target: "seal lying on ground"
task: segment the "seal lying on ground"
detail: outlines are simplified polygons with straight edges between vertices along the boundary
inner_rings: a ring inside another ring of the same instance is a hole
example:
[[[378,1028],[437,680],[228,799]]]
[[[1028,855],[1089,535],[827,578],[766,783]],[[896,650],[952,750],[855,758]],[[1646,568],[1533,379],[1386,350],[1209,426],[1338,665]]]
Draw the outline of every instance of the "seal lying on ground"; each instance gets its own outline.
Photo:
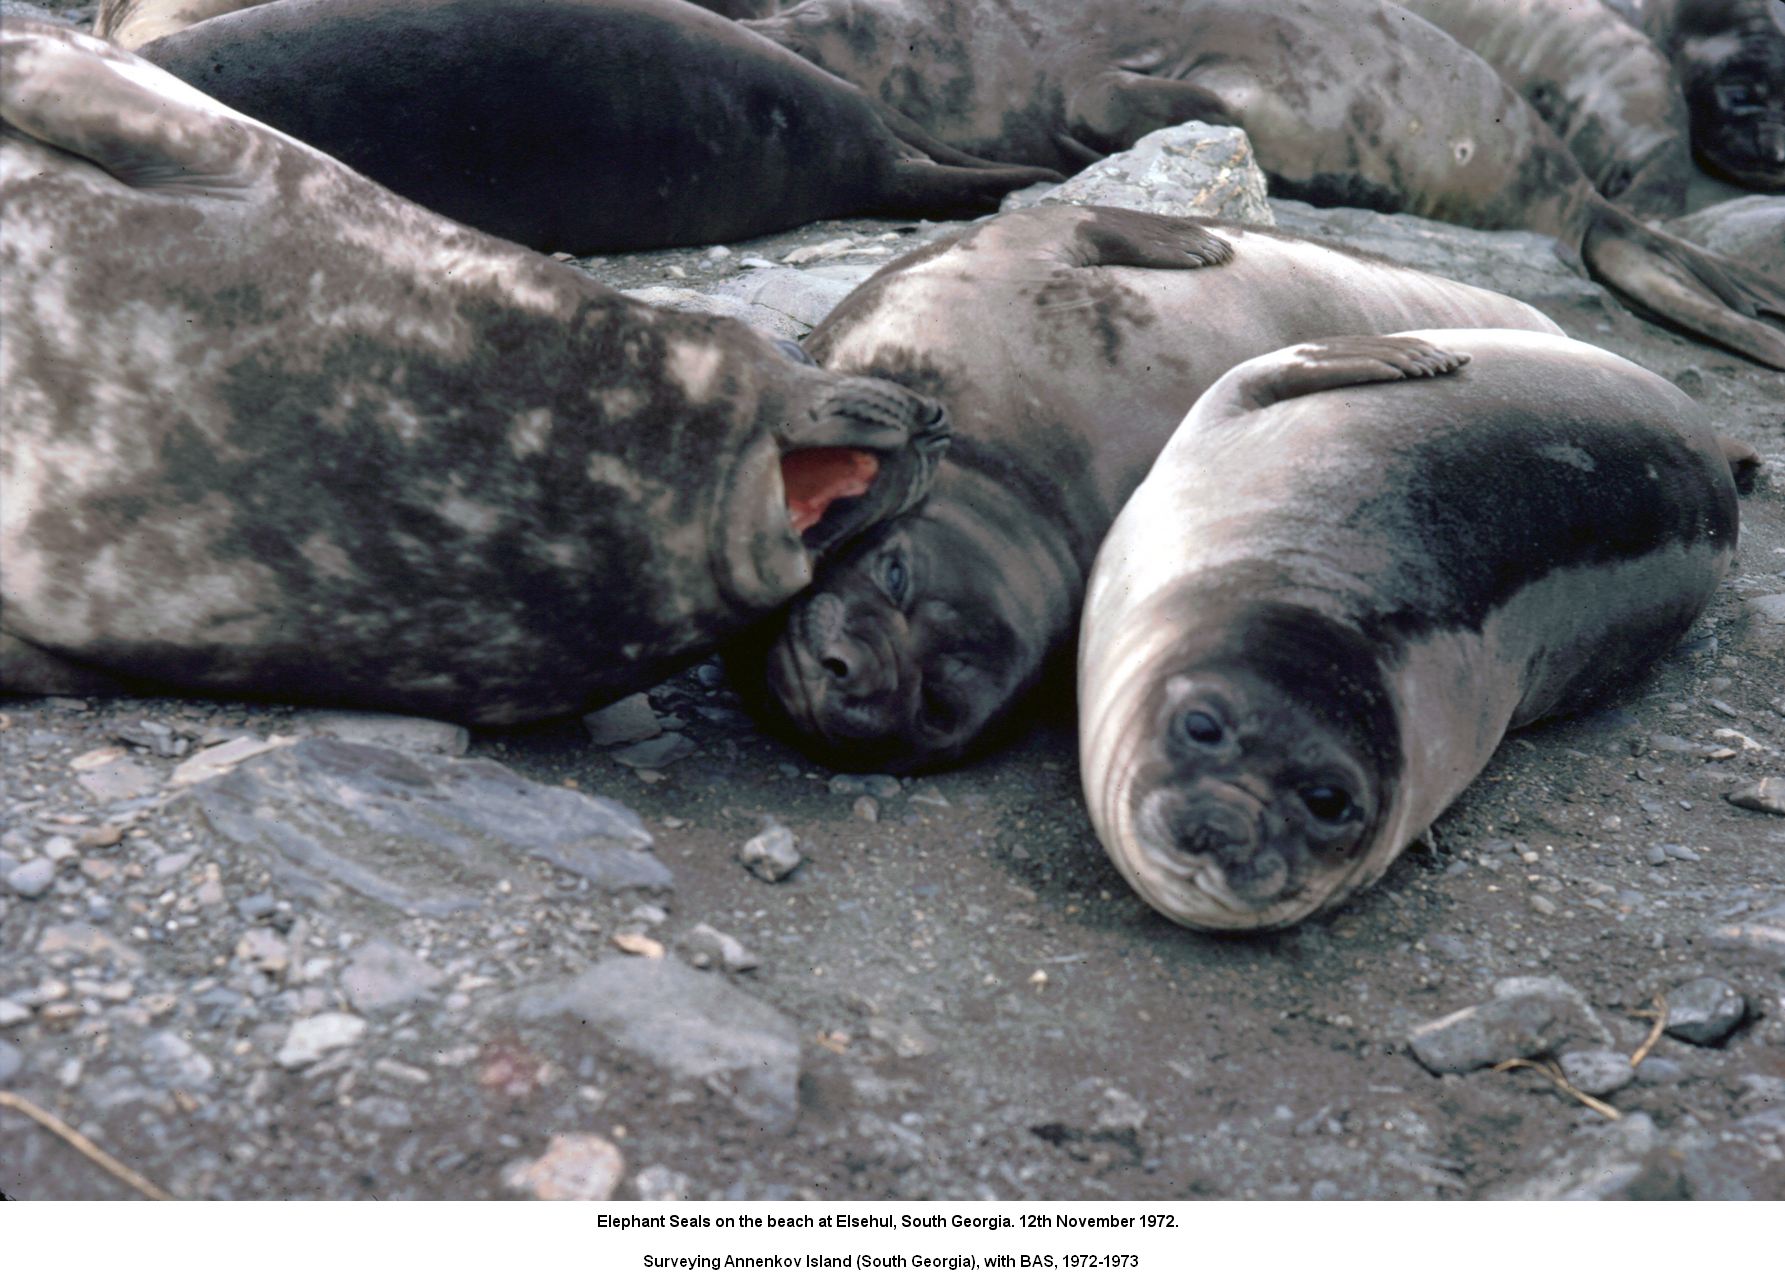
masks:
[[[1603,5],[1572,0],[1396,0],[1484,60],[1530,104],[1568,148],[1597,190],[1638,216],[1666,218],[1683,213],[1691,163],[1685,102],[1668,61],[1644,35]]]
[[[1671,59],[1688,103],[1692,150],[1701,167],[1723,179],[1756,190],[1785,191],[1785,4],[1778,0],[1642,0],[1642,23],[1661,51]]]
[[[1735,553],[1738,510],[1730,463],[1700,408],[1668,382],[1601,349],[1548,334],[1453,330],[1331,340],[1287,349],[1236,366],[1200,399],[1114,525],[1096,561],[1085,608],[1079,661],[1080,765],[1093,826],[1120,871],[1150,904],[1177,922],[1202,929],[1265,929],[1294,924],[1374,881],[1479,773],[1508,729],[1582,704],[1670,649],[1702,611]]]
[[[654,310],[540,255],[440,219],[101,40],[40,23],[4,22],[0,36],[0,387],[7,421],[0,453],[0,690],[82,692],[123,681],[209,693],[329,702],[502,724],[583,709],[655,683],[805,587],[820,553],[922,497],[946,431],[937,406],[895,385],[818,370],[735,320]]]
[[[1047,170],[981,163],[935,142],[840,82],[733,22],[679,0],[284,0],[207,21],[144,47],[142,55],[214,97],[334,156],[400,194],[469,225],[538,248],[587,253],[734,241],[824,218],[847,215],[943,216],[993,210],[1006,192],[1056,175]]]
[[[1511,298],[1277,231],[1119,210],[1053,206],[1006,214],[888,266],[855,292],[807,339],[807,350],[832,369],[888,377],[947,404],[955,439],[929,499],[823,569],[814,588],[729,660],[740,687],[760,698],[763,687],[804,745],[836,767],[905,769],[947,763],[973,747],[1039,681],[1047,659],[1071,642],[1089,568],[1107,527],[1198,395],[1232,365],[1284,345],[1337,332],[1390,331],[1425,322],[1560,331],[1548,318]]]
[[[1552,235],[1580,255],[1591,275],[1637,308],[1771,366],[1785,367],[1785,292],[1741,267],[1649,228],[1599,196],[1556,135],[1490,67],[1427,22],[1383,0],[1067,0],[1030,0],[1016,21],[998,0],[810,0],[772,19],[745,24],[787,44],[953,144],[1007,162],[1081,163],[1128,146],[1153,129],[1193,119],[1243,126],[1277,196],[1421,215],[1486,228],[1522,228]]]
[[[103,0],[93,26],[95,34],[110,39],[125,49],[134,50],[145,44],[208,19],[266,3],[270,0]]]
[[[1680,237],[1729,257],[1741,259],[1785,289],[1785,195],[1751,195],[1714,204],[1670,223],[1669,230]]]

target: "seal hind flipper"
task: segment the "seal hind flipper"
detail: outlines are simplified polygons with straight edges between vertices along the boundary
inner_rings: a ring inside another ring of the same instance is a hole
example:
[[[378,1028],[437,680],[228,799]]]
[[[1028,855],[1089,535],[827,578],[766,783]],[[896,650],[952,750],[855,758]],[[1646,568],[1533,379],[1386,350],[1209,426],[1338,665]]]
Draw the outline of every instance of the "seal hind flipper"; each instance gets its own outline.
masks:
[[[4,124],[51,147],[82,157],[126,184],[139,188],[182,189],[227,196],[255,183],[244,162],[250,134],[236,113],[148,64],[124,55],[107,42],[72,32],[67,40],[33,39],[41,24],[14,20],[0,34],[0,77],[8,86],[0,111]],[[165,110],[169,96],[188,106],[201,106],[234,125],[223,145],[218,131],[185,128]]]
[[[891,166],[891,185],[875,211],[897,214],[947,215],[995,210],[1005,195],[1028,186],[1059,181],[1062,175],[1051,169],[976,161],[972,165],[936,162],[926,156],[895,161]]]
[[[1596,206],[1582,241],[1581,257],[1591,275],[1634,305],[1692,333],[1769,366],[1785,369],[1785,291],[1746,267],[1646,225],[1610,204]]]
[[[1080,144],[1107,154],[1130,148],[1149,132],[1194,120],[1216,125],[1238,125],[1236,115],[1218,94],[1193,83],[1116,67],[1087,81],[1075,91],[1067,107],[1069,134]]]
[[[1238,367],[1209,391],[1211,398],[1224,394],[1222,416],[1255,411],[1285,400],[1354,385],[1414,379],[1451,374],[1470,361],[1470,354],[1445,350],[1419,337],[1386,335],[1334,338],[1290,347]]]

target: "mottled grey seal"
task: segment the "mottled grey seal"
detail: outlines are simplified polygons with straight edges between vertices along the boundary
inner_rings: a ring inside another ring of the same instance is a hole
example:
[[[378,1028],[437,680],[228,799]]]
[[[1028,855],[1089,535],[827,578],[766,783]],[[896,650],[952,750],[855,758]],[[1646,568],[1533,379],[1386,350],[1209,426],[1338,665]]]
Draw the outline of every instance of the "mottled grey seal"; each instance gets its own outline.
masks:
[[[947,404],[955,437],[930,498],[821,570],[816,585],[730,662],[741,687],[767,695],[805,746],[836,767],[905,769],[947,763],[990,737],[994,726],[1040,681],[1047,661],[1071,643],[1089,566],[1107,527],[1198,394],[1235,363],[1293,342],[1338,332],[1382,332],[1424,323],[1560,330],[1533,308],[1507,297],[1274,230],[1118,210],[1054,205],[1001,216],[889,266],[850,296],[807,340],[807,349],[828,368],[891,378]]]
[[[1718,177],[1749,188],[1770,191],[1785,190],[1785,3],[1780,0],[1642,0],[1642,23],[1662,52],[1671,58],[1688,103],[1692,150],[1701,166]]]
[[[1590,273],[1635,307],[1773,367],[1785,367],[1785,292],[1740,266],[1652,229],[1599,196],[1561,140],[1492,68],[1428,22],[1383,0],[1031,0],[1017,13],[999,0],[808,0],[775,18],[748,24],[850,81],[953,145],[1008,162],[1073,163],[1127,147],[1153,129],[1191,119],[1243,126],[1276,196],[1415,214],[1486,228],[1525,228],[1554,236],[1581,258]]]
[[[981,163],[939,144],[844,84],[738,24],[680,0],[284,0],[209,20],[146,46],[142,55],[231,106],[333,155],[397,193],[475,227],[534,247],[583,253],[741,240],[825,217],[852,215],[942,216],[993,210],[1004,193],[1056,174],[1043,169]]]
[[[134,50],[150,42],[205,20],[270,2],[267,0],[103,0],[94,23],[94,33],[112,40],[127,50]]]
[[[1570,0],[1397,0],[1403,7],[1429,21],[1484,60],[1532,106],[1569,149],[1597,190],[1640,217],[1671,217],[1683,213],[1691,166],[1686,105],[1670,63],[1643,34],[1602,4]]]
[[[433,215],[102,40],[40,23],[0,23],[0,395],[0,688],[24,693],[135,685],[387,708],[474,723],[507,723],[582,709],[654,683],[804,587],[820,553],[922,496],[943,438],[940,408],[896,385],[820,371],[735,320],[657,310],[606,288],[578,270]]]
[[[1092,823],[1113,861],[1147,902],[1177,922],[1208,930],[1255,930],[1291,925],[1369,885],[1477,776],[1508,729],[1588,702],[1671,648],[1709,601],[1737,546],[1737,503],[1730,462],[1702,410],[1670,383],[1599,348],[1543,333],[1439,330],[1314,342],[1238,365],[1199,400],[1115,523],[1099,554],[1085,605],[1079,661],[1080,765]]]
[[[1755,194],[1714,204],[1670,223],[1668,229],[1680,237],[1727,256],[1740,259],[1785,289],[1785,195],[1767,195]]]

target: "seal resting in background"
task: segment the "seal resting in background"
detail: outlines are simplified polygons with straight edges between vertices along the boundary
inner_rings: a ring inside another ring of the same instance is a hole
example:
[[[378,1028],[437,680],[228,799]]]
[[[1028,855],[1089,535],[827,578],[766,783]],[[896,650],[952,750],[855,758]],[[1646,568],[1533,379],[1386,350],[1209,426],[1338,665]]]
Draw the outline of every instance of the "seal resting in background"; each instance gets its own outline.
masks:
[[[1589,273],[1634,307],[1768,365],[1785,368],[1785,292],[1745,268],[1650,228],[1599,196],[1566,147],[1494,69],[1429,23],[1384,0],[1083,0],[1030,0],[1015,21],[1000,0],[810,0],[771,19],[748,24],[844,78],[952,144],[1003,161],[1073,165],[1125,148],[1156,128],[1195,119],[1244,127],[1276,196],[1420,215],[1489,229],[1521,228],[1552,235],[1582,259]]]
[[[1663,53],[1672,60],[1689,109],[1692,150],[1700,165],[1712,174],[1741,186],[1764,191],[1785,191],[1785,4],[1778,0],[1642,0],[1641,23]]]
[[[1520,93],[1565,144],[1598,191],[1640,217],[1675,217],[1684,211],[1691,166],[1686,105],[1669,63],[1646,37],[1605,6],[1578,0],[1396,0],[1401,6],[1432,23],[1481,58]]]
[[[0,388],[7,423],[0,445],[0,689],[30,693],[142,687],[346,704],[494,725],[577,711],[650,685],[789,599],[810,580],[817,556],[924,494],[946,432],[940,408],[896,385],[818,370],[737,321],[658,310],[620,295],[573,268],[439,218],[101,40],[44,23],[0,23]]]
[[[1440,330],[1313,342],[1257,358],[1230,371],[1199,400],[1114,525],[1097,558],[1084,613],[1079,659],[1080,767],[1092,822],[1111,859],[1147,902],[1181,924],[1209,930],[1265,930],[1299,922],[1371,883],[1480,773],[1507,730],[1592,700],[1674,646],[1707,604],[1735,553],[1738,513],[1730,460],[1701,409],[1669,382],[1610,353],[1562,337],[1526,332]]]
[[[1714,204],[1670,223],[1669,229],[1678,236],[1729,257],[1741,259],[1785,289],[1785,195],[1763,195],[1755,194]]]
[[[466,224],[541,249],[588,253],[735,241],[824,218],[848,215],[945,216],[994,210],[1003,193],[1056,175],[1048,170],[982,163],[935,142],[842,83],[733,22],[679,0],[282,0],[202,23],[143,47],[142,55],[222,102],[323,150],[394,191]]]
[[[1278,231],[1113,209],[1047,206],[1001,216],[887,266],[849,297],[806,340],[808,351],[832,370],[888,377],[946,404],[955,438],[929,498],[821,570],[815,587],[729,656],[736,683],[789,725],[801,744],[835,767],[905,769],[950,763],[981,742],[1041,678],[1048,660],[1071,644],[1088,571],[1104,533],[1196,397],[1231,366],[1287,344],[1337,332],[1380,332],[1433,323],[1560,331],[1535,309],[1505,296]]]
[[[134,50],[145,44],[208,19],[266,3],[270,0],[103,0],[94,23],[94,34],[110,39],[127,50]]]

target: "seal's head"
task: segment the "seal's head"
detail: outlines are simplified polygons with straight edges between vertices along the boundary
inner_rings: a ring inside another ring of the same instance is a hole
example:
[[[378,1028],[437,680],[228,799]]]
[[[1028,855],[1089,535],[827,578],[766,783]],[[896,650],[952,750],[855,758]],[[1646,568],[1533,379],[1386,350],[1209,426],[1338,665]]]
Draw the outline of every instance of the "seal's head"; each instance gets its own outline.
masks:
[[[1691,118],[1691,146],[1701,165],[1717,176],[1755,190],[1785,191],[1785,5],[1774,3],[1764,7],[1770,12],[1735,29],[1689,38],[1683,46],[1682,86]]]
[[[1395,790],[1400,757],[1396,719],[1377,661],[1360,636],[1314,610],[1272,603],[1230,608],[1223,622],[1199,622],[1152,655],[1139,654],[1082,703],[1083,774],[1094,822],[1118,869],[1151,905],[1179,923],[1209,931],[1283,928],[1332,905],[1379,873],[1377,845]]]
[[[745,691],[766,700],[761,705],[795,732],[806,749],[837,768],[901,771],[949,763],[978,742],[998,715],[1033,679],[1040,660],[1028,601],[1018,587],[988,588],[1005,572],[981,538],[951,519],[948,509],[932,502],[875,530],[822,571],[816,586],[797,600],[780,626],[734,654],[731,665]]]

